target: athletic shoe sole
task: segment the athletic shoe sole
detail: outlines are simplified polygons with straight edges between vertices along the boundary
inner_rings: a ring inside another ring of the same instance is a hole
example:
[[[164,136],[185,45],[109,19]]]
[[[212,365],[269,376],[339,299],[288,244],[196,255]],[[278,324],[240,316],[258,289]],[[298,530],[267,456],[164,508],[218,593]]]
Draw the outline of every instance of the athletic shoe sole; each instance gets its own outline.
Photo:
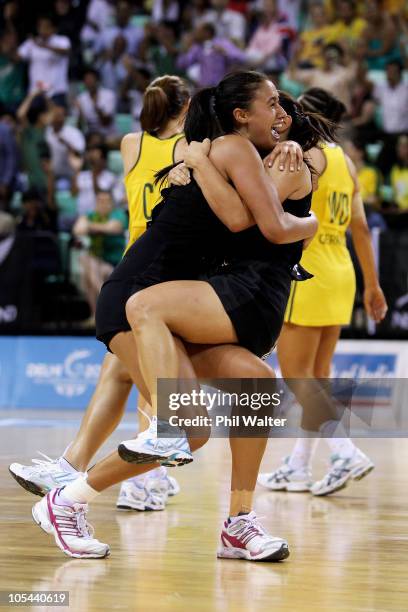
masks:
[[[165,507],[159,508],[155,507],[155,508],[147,506],[138,508],[123,504],[117,504],[116,507],[118,510],[129,511],[145,512],[146,511],[162,511],[166,508]]]
[[[159,455],[153,455],[129,450],[124,444],[120,444],[118,447],[119,456],[125,461],[129,463],[138,464],[151,463],[156,461],[160,462],[163,466],[172,467],[184,465],[192,462],[193,458],[185,453],[183,454],[179,453],[166,457]]]
[[[27,480],[15,473],[9,468],[9,472],[11,475],[22,488],[31,493],[38,496],[43,497],[47,494],[48,491],[45,491],[38,486],[34,482]]]
[[[290,483],[283,485],[272,486],[264,484],[258,481],[258,484],[267,490],[277,492],[275,491],[298,492],[310,492],[311,485],[304,483]]]
[[[287,544],[282,544],[280,548],[272,553],[265,551],[257,556],[252,556],[250,552],[247,550],[231,547],[221,547],[217,552],[217,557],[220,558],[251,561],[264,562],[277,562],[282,561],[289,557],[290,554],[289,549]]]
[[[66,555],[73,558],[81,558],[100,559],[105,558],[110,555],[110,551],[109,547],[104,555],[98,555],[90,553],[76,553],[64,548],[59,541],[59,540],[49,519],[41,518],[37,507],[40,503],[39,501],[38,504],[35,504],[32,509],[32,517],[34,521],[43,531],[49,535],[53,535],[58,548]]]

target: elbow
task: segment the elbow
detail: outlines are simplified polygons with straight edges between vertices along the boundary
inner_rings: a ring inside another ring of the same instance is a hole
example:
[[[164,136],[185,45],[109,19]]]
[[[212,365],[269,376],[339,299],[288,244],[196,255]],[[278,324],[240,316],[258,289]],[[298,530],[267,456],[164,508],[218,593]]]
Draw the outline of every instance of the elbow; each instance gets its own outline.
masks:
[[[275,244],[285,244],[286,240],[286,233],[283,227],[279,226],[274,226],[263,229],[261,229],[262,233],[267,240]]]

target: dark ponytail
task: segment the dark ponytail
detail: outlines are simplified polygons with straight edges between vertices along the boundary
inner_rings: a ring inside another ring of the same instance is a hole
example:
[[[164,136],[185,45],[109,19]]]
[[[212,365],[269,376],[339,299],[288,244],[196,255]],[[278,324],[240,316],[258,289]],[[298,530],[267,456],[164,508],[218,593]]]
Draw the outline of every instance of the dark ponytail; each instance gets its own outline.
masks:
[[[153,134],[161,131],[166,125],[169,120],[178,117],[189,100],[190,94],[187,84],[179,76],[171,76],[165,75],[154,80],[145,91],[143,102],[143,106],[140,118],[141,126],[143,130]]]
[[[299,143],[303,151],[307,151],[323,142],[337,142],[337,133],[338,125],[325,117],[319,113],[306,111],[303,107],[303,105],[288,94],[284,92],[279,92],[280,98],[280,104],[282,107],[292,119],[292,123],[289,134],[289,138]]]
[[[235,128],[235,123],[233,111],[238,108],[245,110],[249,108],[256,95],[258,89],[264,82],[269,80],[267,76],[255,71],[237,71],[224,77],[216,87],[210,87],[201,90],[192,97],[186,118],[184,130],[187,142],[196,141],[202,142],[206,138],[213,140],[220,136],[232,133]],[[178,164],[173,165],[163,169],[156,174],[156,182],[163,181],[171,169]]]

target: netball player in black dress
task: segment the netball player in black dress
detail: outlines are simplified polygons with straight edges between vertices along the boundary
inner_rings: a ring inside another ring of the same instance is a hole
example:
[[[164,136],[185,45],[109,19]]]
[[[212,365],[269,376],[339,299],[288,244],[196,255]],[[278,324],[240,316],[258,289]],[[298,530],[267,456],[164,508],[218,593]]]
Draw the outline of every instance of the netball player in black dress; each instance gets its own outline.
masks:
[[[226,232],[204,206],[201,193],[193,181],[189,193],[198,198],[189,201],[190,209],[181,197],[182,209],[186,216],[178,219],[180,225],[174,225],[174,215],[167,217],[165,205],[153,226],[146,234],[160,239],[149,260],[144,250],[138,266],[130,266],[128,257],[124,259],[123,266],[128,266],[130,275],[125,278],[117,274],[106,284],[117,283],[109,299],[105,300],[109,293],[105,291],[104,308],[111,311],[107,317],[99,316],[99,334],[134,373],[136,364],[133,336],[125,333],[129,326],[120,321],[117,328],[109,326],[118,324],[119,314],[115,320],[113,313],[117,305],[112,299],[116,296],[119,300],[143,288],[163,280],[175,270],[182,278],[186,278],[185,267],[189,276],[197,277],[201,254],[215,254],[206,244],[215,236],[215,245],[222,244]],[[265,145],[265,149],[270,148],[270,120],[275,120],[277,101],[276,89],[263,77],[258,75],[248,80],[250,87],[237,86],[235,94],[245,94],[237,101],[230,97],[230,121],[234,116],[239,126],[241,120],[247,139],[237,135],[224,139],[224,158],[232,155],[231,179],[236,172],[248,171],[248,178],[254,173],[256,180],[251,186],[256,187],[255,198],[246,185],[242,185],[242,196],[254,214],[254,220],[248,210],[248,226],[256,221],[264,234],[277,241],[298,241],[313,235],[315,228],[314,220],[296,218],[284,212],[274,199],[276,195],[264,177],[262,163],[248,139],[259,140]],[[288,555],[285,541],[270,538],[249,514],[245,520],[241,517],[240,522],[233,522],[237,531],[249,529],[252,534],[251,543],[256,551],[251,550],[249,539],[244,548],[246,558],[283,558]],[[74,502],[88,502],[110,484],[101,484],[101,480],[117,482],[117,466],[112,457],[98,464],[90,474],[88,483],[84,482],[73,491],[74,484],[69,486],[63,496],[63,502],[67,504],[65,494]],[[219,334],[227,337],[216,338],[214,342],[238,341],[238,336],[217,295],[207,282],[196,282],[196,286],[205,285],[212,291],[210,300],[217,299],[214,324]],[[94,548],[92,556],[103,556],[106,552],[106,547],[92,538],[85,548]],[[176,189],[166,195],[166,204],[177,207]],[[191,206],[201,224],[201,234],[190,224],[198,221],[191,218]],[[261,123],[252,114],[250,107],[257,107],[263,117]],[[179,247],[186,243],[193,248],[191,253],[174,248],[174,244]],[[48,501],[54,505],[56,492],[50,492]],[[52,516],[43,509],[45,520],[50,521]],[[166,230],[174,233],[170,241],[166,237]],[[165,262],[169,259],[170,273],[166,272]],[[294,261],[293,254],[286,261],[286,266]],[[263,248],[259,248],[259,256],[263,257]],[[80,533],[75,540],[75,546],[81,538]],[[239,176],[235,175],[235,183],[240,183]],[[187,231],[193,231],[193,239]],[[208,311],[212,317],[211,305]],[[237,156],[237,148],[242,149]],[[229,213],[224,210],[221,214]]]

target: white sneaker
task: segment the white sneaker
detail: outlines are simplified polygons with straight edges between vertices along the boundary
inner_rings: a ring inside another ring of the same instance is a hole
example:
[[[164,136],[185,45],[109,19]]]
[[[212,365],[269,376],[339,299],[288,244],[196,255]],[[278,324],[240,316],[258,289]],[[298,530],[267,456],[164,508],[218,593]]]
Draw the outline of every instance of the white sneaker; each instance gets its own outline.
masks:
[[[311,494],[318,496],[327,495],[346,487],[350,479],[359,480],[371,472],[375,467],[372,461],[361,451],[358,448],[351,458],[342,458],[334,454],[330,460],[331,466],[329,471],[322,480],[315,482],[311,488]]]
[[[270,536],[262,526],[256,516],[255,511],[248,514],[236,517],[225,521],[221,534],[221,543],[216,556],[220,558],[241,559],[252,561],[281,561],[289,556],[289,552],[288,543],[283,539]]]
[[[130,510],[145,511],[164,510],[168,497],[168,485],[167,478],[156,478],[146,475],[144,478],[132,479],[122,482],[116,507],[121,510]]]
[[[26,490],[36,495],[43,496],[52,489],[64,486],[77,479],[81,474],[81,472],[69,472],[60,467],[59,459],[53,460],[43,453],[39,452],[45,459],[32,459],[33,465],[25,465],[17,463],[12,463],[9,467],[9,472],[18,483]]]
[[[168,486],[168,496],[171,497],[176,495],[180,493],[180,486],[178,482],[174,477],[167,475],[166,475],[165,479],[167,480]]]
[[[108,545],[100,542],[93,537],[94,532],[93,527],[86,521],[86,514],[88,510],[88,504],[75,504],[72,506],[68,506],[56,503],[55,498],[62,489],[53,489],[39,502],[33,506],[32,515],[34,520],[46,533],[54,535],[55,541],[64,554],[76,558],[104,558],[110,554],[110,550]]]
[[[180,430],[180,437],[176,438],[157,438],[157,420],[154,416],[151,420],[149,428],[137,436],[137,438],[125,441],[120,444],[118,448],[118,453],[123,460],[132,463],[149,463],[155,461],[159,461],[162,465],[172,467],[186,464],[192,462],[193,458],[187,438],[182,436],[182,431]],[[177,428],[171,428],[172,434]]]
[[[283,464],[276,470],[270,473],[263,473],[259,474],[257,481],[260,485],[272,491],[277,491],[300,492],[309,491],[312,485],[312,478],[310,468],[306,466],[298,469],[291,468],[289,464],[290,457],[284,458]]]

